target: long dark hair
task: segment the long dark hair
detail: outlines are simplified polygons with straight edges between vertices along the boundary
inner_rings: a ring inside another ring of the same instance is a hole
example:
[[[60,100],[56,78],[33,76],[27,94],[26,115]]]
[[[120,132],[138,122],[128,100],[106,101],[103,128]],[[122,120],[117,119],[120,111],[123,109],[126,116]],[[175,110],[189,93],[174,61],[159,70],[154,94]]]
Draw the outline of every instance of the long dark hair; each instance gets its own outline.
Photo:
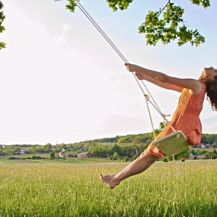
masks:
[[[211,104],[213,110],[217,111],[217,76],[215,76],[215,80],[211,81],[206,81],[205,83],[206,85],[207,97]]]

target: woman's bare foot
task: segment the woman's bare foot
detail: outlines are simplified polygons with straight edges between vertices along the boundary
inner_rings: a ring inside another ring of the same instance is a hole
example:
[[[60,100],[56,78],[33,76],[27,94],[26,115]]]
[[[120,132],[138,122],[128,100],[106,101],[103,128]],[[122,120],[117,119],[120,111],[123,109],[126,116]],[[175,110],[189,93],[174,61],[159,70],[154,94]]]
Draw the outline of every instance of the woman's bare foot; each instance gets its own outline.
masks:
[[[110,187],[112,189],[116,187],[120,182],[120,181],[116,179],[114,175],[107,175],[103,176],[101,173],[100,177],[102,181],[108,185],[108,187]]]

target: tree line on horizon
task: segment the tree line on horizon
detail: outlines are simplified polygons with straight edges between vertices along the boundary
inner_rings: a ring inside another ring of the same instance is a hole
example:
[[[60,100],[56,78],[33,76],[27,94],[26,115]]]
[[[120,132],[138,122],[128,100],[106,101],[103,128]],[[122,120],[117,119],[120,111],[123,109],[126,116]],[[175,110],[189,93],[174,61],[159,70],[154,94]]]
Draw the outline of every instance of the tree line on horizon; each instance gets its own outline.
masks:
[[[120,136],[90,140],[74,143],[65,144],[65,143],[53,145],[49,143],[45,145],[33,145],[29,144],[17,145],[12,145],[0,146],[0,156],[7,156],[28,154],[31,155],[38,155],[51,154],[51,152],[53,157],[59,153],[59,152],[64,151],[66,157],[72,157],[74,158],[78,156],[78,154],[85,153],[90,157],[101,158],[107,158],[115,160],[119,160],[128,161],[132,160],[139,156],[153,139],[153,133],[143,133],[145,134],[140,134]],[[176,157],[178,159],[184,158],[188,158],[190,154],[198,155],[202,154],[206,154],[208,158],[217,158],[217,134],[203,134],[201,142],[203,144],[209,144],[209,149],[195,149],[185,152],[181,154]],[[24,150],[24,153],[20,152]]]

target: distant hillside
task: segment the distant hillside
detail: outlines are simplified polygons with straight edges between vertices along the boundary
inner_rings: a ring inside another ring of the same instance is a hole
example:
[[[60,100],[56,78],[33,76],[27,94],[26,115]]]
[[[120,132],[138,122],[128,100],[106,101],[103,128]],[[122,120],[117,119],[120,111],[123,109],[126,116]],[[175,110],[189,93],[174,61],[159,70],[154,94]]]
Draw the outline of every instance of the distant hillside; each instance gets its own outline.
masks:
[[[29,144],[17,145],[0,145],[0,156],[6,157],[7,156],[14,156],[20,158],[20,156],[33,157],[44,156],[46,155],[48,159],[50,157],[48,156],[64,158],[66,157],[73,158],[84,156],[82,157],[92,157],[107,158],[111,159],[116,160],[120,159],[125,161],[132,160],[139,156],[153,139],[152,133],[145,133],[143,134],[138,134],[121,136],[117,136],[109,138],[105,138],[90,140],[74,143],[63,144],[58,144],[34,145]],[[194,155],[203,155],[207,158],[212,159],[217,157],[217,151],[215,150],[217,147],[217,134],[203,134],[202,139],[202,144],[195,149],[184,153],[185,159],[189,158],[190,154]],[[183,158],[182,154],[179,158]]]
[[[111,137],[107,138],[103,138],[91,140],[87,140],[75,143],[72,144],[84,144],[103,143],[119,143],[117,144],[126,143],[148,143],[153,140],[153,134],[151,133],[145,133],[141,134],[135,134],[120,136]],[[211,134],[205,133],[207,134],[202,134],[202,136],[201,143],[205,144],[209,144],[213,145],[217,147],[217,134]]]
[[[146,133],[142,134],[134,134],[130,135],[118,136],[108,138],[104,138],[91,140],[87,140],[76,143],[73,144],[82,144],[87,143],[85,144],[91,143],[89,144],[96,143],[145,143],[150,142],[153,138],[153,137],[152,133]]]

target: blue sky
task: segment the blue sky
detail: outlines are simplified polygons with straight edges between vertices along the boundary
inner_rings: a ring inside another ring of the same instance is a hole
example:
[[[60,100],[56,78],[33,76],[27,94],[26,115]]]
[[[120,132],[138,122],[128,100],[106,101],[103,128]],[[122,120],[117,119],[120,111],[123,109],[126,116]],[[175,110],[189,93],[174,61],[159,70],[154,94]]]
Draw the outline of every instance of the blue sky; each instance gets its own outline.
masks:
[[[78,9],[73,15],[64,8],[65,2],[56,2],[52,0],[18,0],[3,1],[6,15],[5,25],[8,30],[1,36],[7,44],[7,49],[0,52],[1,75],[0,88],[1,107],[0,118],[0,143],[4,144],[41,143],[65,143],[112,136],[149,132],[151,129],[144,99],[131,74],[126,71],[122,61],[90,24]],[[148,10],[161,7],[164,2],[144,1],[135,1],[128,10],[114,13],[107,6],[106,1],[82,0],[82,4],[93,16],[99,24],[124,54],[129,61],[149,68],[154,69],[176,76],[198,78],[200,73],[204,66],[216,66],[217,48],[217,5],[211,1],[212,7],[207,10],[193,5],[188,1],[175,1],[186,7],[186,24],[198,29],[206,38],[206,43],[198,47],[184,46],[179,48],[175,43],[165,46],[160,44],[155,47],[146,46],[144,36],[138,33],[138,26],[145,20],[145,15]],[[178,100],[179,94],[171,91],[161,89],[152,85],[148,85],[164,113],[172,114],[175,109]],[[212,111],[206,100],[201,117],[204,132],[216,133],[216,112]],[[152,110],[155,126],[158,127],[161,118]]]

